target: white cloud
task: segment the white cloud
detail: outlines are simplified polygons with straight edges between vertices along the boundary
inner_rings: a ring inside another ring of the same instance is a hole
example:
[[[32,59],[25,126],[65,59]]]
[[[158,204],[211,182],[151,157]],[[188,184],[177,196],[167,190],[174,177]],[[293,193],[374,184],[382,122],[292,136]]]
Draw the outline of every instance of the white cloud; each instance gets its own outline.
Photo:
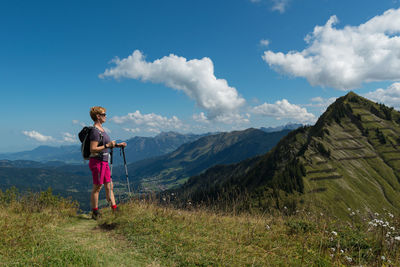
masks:
[[[278,120],[283,119],[292,119],[302,123],[314,123],[316,119],[312,113],[307,112],[306,108],[302,108],[297,105],[289,103],[286,99],[280,101],[276,101],[275,104],[264,103],[264,104],[254,107],[252,110],[253,113],[268,117],[272,117],[278,119]]]
[[[312,104],[308,104],[305,106],[316,107],[320,107],[324,109],[325,109],[337,99],[336,97],[326,98],[319,97],[315,97],[311,99]]]
[[[198,114],[194,114],[192,117],[194,121],[202,123],[210,123],[210,122],[207,118],[203,112],[202,112]]]
[[[289,0],[272,0],[273,4],[272,10],[275,11],[279,11],[280,13],[284,13],[289,3]]]
[[[147,114],[143,114],[138,110],[133,113],[129,113],[124,116],[115,116],[110,119],[113,122],[119,124],[124,124],[128,123],[134,126],[140,126],[145,127],[147,132],[158,132],[170,130],[182,130],[187,128],[175,115],[170,118],[165,117],[152,113]],[[132,130],[136,131],[140,128],[131,128],[130,131],[133,132]],[[128,127],[124,130],[129,129]]]
[[[207,111],[207,118],[212,119],[228,113],[235,113],[246,102],[243,98],[239,96],[237,91],[234,87],[230,87],[225,79],[217,79],[214,74],[214,68],[213,63],[210,58],[194,59],[188,61],[186,58],[171,54],[153,62],[147,62],[140,51],[134,50],[133,54],[122,60],[118,58],[112,61],[117,65],[115,67],[105,70],[105,72],[98,77],[103,78],[105,77],[138,79],[144,82],[161,83],[171,88],[182,91],[196,102],[199,107]]]
[[[270,43],[269,40],[264,39],[263,38],[260,42],[261,45],[267,47],[269,44]]]
[[[63,139],[61,139],[65,142],[74,143],[78,143],[78,140],[77,136],[70,133],[63,133]]]
[[[23,134],[27,136],[40,142],[46,142],[55,141],[53,137],[49,136],[46,136],[34,130],[30,131],[22,131]]]
[[[250,114],[241,115],[237,113],[227,114],[220,115],[211,120],[208,119],[203,112],[202,112],[198,114],[194,114],[192,117],[193,120],[197,122],[206,124],[213,123],[219,123],[237,125],[246,124],[250,122],[249,117],[250,119]]]
[[[378,89],[375,91],[364,94],[365,97],[372,100],[376,102],[383,103],[386,105],[391,106],[399,110],[400,110],[400,83],[394,83],[391,85],[386,89]]]
[[[85,123],[81,122],[78,120],[72,120],[72,123],[76,125],[79,125],[83,127],[86,126]]]
[[[357,88],[364,82],[381,81],[395,81],[400,79],[400,34],[400,9],[389,9],[382,15],[374,17],[365,23],[358,26],[347,26],[342,29],[337,29],[332,26],[339,22],[336,16],[332,16],[324,26],[316,26],[311,34],[307,35],[305,39],[309,46],[302,51],[291,51],[286,54],[279,52],[265,51],[262,57],[271,67],[290,75],[306,78],[311,85],[316,86],[331,87],[343,90]]]
[[[133,133],[137,133],[141,131],[139,128],[123,128],[123,130],[129,132]]]

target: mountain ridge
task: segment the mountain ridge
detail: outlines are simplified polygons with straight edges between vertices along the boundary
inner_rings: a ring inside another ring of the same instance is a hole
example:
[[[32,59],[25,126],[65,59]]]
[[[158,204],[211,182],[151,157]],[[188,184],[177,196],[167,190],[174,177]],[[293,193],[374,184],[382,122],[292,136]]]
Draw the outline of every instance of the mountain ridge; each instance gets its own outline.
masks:
[[[369,100],[351,92],[335,101],[318,120],[314,126],[305,126],[291,132],[284,138],[269,152],[261,157],[232,165],[215,167],[198,176],[193,177],[178,191],[181,202],[190,201],[195,203],[224,204],[228,199],[237,198],[243,209],[266,209],[286,207],[294,210],[308,205],[346,217],[347,208],[380,211],[384,208],[391,209],[400,209],[400,137],[400,112]]]

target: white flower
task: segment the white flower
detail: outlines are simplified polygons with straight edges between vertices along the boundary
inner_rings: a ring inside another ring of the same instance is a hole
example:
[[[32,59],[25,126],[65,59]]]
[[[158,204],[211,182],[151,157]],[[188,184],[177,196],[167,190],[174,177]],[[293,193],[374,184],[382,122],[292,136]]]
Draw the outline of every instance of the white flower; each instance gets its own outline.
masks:
[[[390,213],[388,213],[389,217],[394,218],[394,215]]]
[[[382,255],[381,258],[383,260],[387,259],[385,257],[385,256]]]
[[[268,225],[266,225],[266,229],[269,230],[270,230],[270,226]]]
[[[336,250],[335,248],[331,248],[331,249],[334,253]]]
[[[379,216],[379,213],[376,213],[373,215],[378,216]]]
[[[337,236],[337,232],[333,231],[332,232],[333,235]]]
[[[344,253],[344,251],[342,250],[339,251],[342,253]]]
[[[400,236],[397,236],[394,238],[396,241],[400,241]]]
[[[347,256],[345,256],[345,258],[348,262],[352,262],[352,258]]]

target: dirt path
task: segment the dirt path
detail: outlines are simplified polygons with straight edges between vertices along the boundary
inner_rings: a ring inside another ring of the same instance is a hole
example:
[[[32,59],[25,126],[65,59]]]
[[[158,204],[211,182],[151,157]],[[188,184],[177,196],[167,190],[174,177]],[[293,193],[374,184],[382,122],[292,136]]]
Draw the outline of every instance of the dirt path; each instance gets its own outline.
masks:
[[[63,226],[58,230],[61,238],[63,238],[66,243],[70,243],[83,248],[90,252],[94,253],[98,259],[101,266],[157,266],[152,264],[146,264],[147,260],[136,252],[133,244],[130,244],[129,241],[111,231],[102,229],[98,226],[96,221],[92,220],[88,215],[79,215],[78,217],[74,218],[67,224]]]

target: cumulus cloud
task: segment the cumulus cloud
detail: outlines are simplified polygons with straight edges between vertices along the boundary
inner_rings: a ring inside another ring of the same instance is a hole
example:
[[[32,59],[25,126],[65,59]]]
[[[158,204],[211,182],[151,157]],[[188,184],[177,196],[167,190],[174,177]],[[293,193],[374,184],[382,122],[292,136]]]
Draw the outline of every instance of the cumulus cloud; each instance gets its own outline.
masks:
[[[77,143],[78,141],[78,140],[77,136],[70,133],[63,133],[63,137],[62,141],[72,143]]]
[[[306,106],[315,107],[319,107],[323,109],[324,110],[330,105],[337,99],[336,97],[326,98],[319,97],[315,97],[311,99],[311,104],[307,104]]]
[[[391,106],[397,109],[398,110],[400,110],[400,83],[394,83],[391,85],[386,89],[382,89],[382,88],[378,89],[375,91],[364,94],[365,97],[372,100],[376,102],[383,103],[386,105]]]
[[[132,133],[137,133],[141,131],[139,128],[123,128],[124,131]]]
[[[72,123],[75,125],[79,125],[83,127],[86,126],[85,123],[81,122],[78,120],[72,120]]]
[[[140,80],[144,82],[161,83],[171,88],[182,91],[192,99],[194,99],[197,105],[201,108],[207,111],[207,118],[212,119],[228,113],[236,113],[239,107],[243,106],[245,101],[238,93],[234,87],[230,87],[225,79],[217,79],[214,74],[214,65],[210,58],[194,59],[191,60],[171,54],[153,62],[147,62],[140,51],[134,50],[133,54],[122,60],[118,58],[113,60],[116,66],[105,70],[104,74],[99,75],[101,78],[112,77],[116,79],[121,78],[128,78]]]
[[[203,112],[202,112],[198,114],[194,114],[192,117],[193,120],[197,122],[206,124],[213,123],[221,123],[226,124],[237,125],[246,124],[250,122],[250,114],[248,114],[242,115],[237,113],[227,114],[220,115],[211,120],[208,119]]]
[[[371,19],[365,23],[358,26],[345,26],[342,30],[334,27],[338,22],[338,17],[332,16],[324,26],[316,26],[312,32],[304,38],[309,46],[302,51],[291,51],[285,54],[281,52],[265,51],[262,58],[274,69],[293,76],[306,78],[311,85],[336,88],[342,90],[357,88],[364,82],[395,80],[400,80],[400,9],[391,9]]]
[[[260,41],[260,45],[267,47],[269,44],[270,43],[269,40],[263,39]]]
[[[210,123],[210,122],[205,115],[204,112],[202,112],[198,114],[194,114],[192,117],[193,120],[197,122],[204,123]]]
[[[306,108],[302,108],[297,105],[289,103],[287,99],[282,99],[281,101],[277,101],[273,104],[265,103],[261,105],[254,107],[252,110],[253,113],[268,117],[272,117],[278,119],[278,120],[283,119],[292,119],[302,123],[314,123],[316,119],[312,113],[307,112]]]
[[[55,141],[53,137],[49,136],[46,136],[34,130],[30,131],[22,131],[23,134],[27,136],[40,142],[44,142]]]
[[[280,13],[284,13],[289,3],[289,0],[272,0],[273,4],[272,9],[274,11],[279,11]]]
[[[161,116],[157,114],[151,113],[147,114],[143,114],[138,110],[128,114],[124,116],[115,116],[110,119],[113,122],[119,124],[124,124],[128,123],[134,126],[139,126],[144,127],[147,132],[159,132],[169,130],[180,130],[185,129],[186,126],[176,116],[172,116],[171,118]],[[125,128],[126,129],[130,129],[129,131],[133,132],[133,129],[136,133],[139,128]]]

